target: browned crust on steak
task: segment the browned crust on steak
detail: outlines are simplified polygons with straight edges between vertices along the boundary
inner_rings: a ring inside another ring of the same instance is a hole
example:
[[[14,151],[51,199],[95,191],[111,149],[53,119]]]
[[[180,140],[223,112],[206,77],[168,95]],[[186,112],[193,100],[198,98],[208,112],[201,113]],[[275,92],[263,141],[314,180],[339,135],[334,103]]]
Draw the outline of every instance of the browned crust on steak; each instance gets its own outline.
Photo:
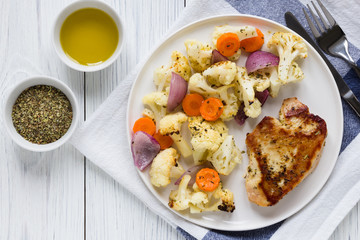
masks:
[[[275,204],[302,181],[307,176],[311,173],[318,164],[327,133],[326,122],[320,117],[310,113],[308,107],[295,98],[284,99],[280,112],[280,121],[272,117],[265,117],[246,138],[247,151],[249,158],[249,164],[246,176],[246,188],[249,200],[261,206],[270,206]]]

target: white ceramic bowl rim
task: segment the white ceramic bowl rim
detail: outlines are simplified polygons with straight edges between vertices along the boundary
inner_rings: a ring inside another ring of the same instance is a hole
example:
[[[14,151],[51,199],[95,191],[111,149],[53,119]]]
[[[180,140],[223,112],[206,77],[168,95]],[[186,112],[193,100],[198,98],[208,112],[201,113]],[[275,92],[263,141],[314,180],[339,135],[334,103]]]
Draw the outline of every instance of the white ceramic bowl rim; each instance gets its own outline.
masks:
[[[101,70],[107,67],[113,63],[117,59],[121,52],[122,48],[124,44],[124,36],[123,38],[124,30],[124,25],[120,17],[117,13],[111,6],[104,2],[95,0],[81,0],[70,4],[61,11],[58,15],[55,21],[53,28],[53,44],[56,52],[60,59],[68,66],[73,69],[80,71],[87,72],[91,72]],[[80,9],[84,9],[85,8],[96,8],[101,10],[107,13],[113,19],[117,26],[119,34],[119,38],[117,47],[111,57],[102,63],[97,65],[89,66],[83,65],[76,62],[68,57],[63,50],[60,41],[60,31],[63,23],[68,16],[74,12]]]
[[[68,86],[62,82],[54,78],[45,76],[37,76],[29,78],[23,80],[10,89],[7,95],[5,100],[4,113],[4,123],[8,133],[14,141],[20,146],[25,149],[36,152],[43,152],[53,150],[59,147],[69,140],[69,139],[74,132],[76,128],[79,118],[79,110],[77,101],[74,94]],[[69,100],[71,104],[73,113],[73,117],[72,122],[68,130],[61,138],[54,142],[47,144],[38,144],[32,143],[24,139],[16,130],[13,124],[11,115],[13,106],[16,100],[23,91],[28,88],[36,85],[47,85],[52,86],[58,89],[66,95]]]

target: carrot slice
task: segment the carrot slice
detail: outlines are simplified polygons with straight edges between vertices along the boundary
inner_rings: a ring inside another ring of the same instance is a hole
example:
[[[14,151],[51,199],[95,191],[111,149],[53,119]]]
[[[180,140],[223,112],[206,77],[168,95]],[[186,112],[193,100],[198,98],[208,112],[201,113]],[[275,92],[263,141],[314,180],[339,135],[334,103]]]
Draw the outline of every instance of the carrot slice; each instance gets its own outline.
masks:
[[[204,101],[203,102],[200,108],[200,111],[201,115],[205,120],[210,121],[215,121],[220,117],[223,112],[223,104],[221,100],[217,98],[212,97],[210,98],[209,98]]]
[[[154,121],[147,117],[142,117],[135,121],[133,128],[133,132],[142,131],[148,133],[149,135],[153,135],[156,131],[156,126],[154,122]]]
[[[169,136],[163,135],[158,132],[156,132],[153,136],[158,142],[160,145],[160,149],[163,150],[168,148],[172,146],[173,142],[172,138]]]
[[[183,100],[182,102],[182,106],[185,113],[189,116],[199,116],[201,115],[200,110],[201,105],[204,100],[204,98],[199,94],[193,93],[195,94],[187,94]]]
[[[218,172],[213,169],[207,168],[202,168],[196,175],[196,183],[201,190],[209,192],[213,191],[218,187],[220,182],[220,178]]]
[[[264,35],[257,27],[256,30],[258,36],[250,38],[245,39],[240,42],[240,47],[246,51],[247,52],[252,52],[256,51],[260,49],[264,43]]]
[[[217,40],[217,42],[216,46],[219,52],[223,55],[227,57],[234,55],[238,50],[240,47],[240,41],[237,34],[229,32],[230,33],[225,33],[220,36]]]

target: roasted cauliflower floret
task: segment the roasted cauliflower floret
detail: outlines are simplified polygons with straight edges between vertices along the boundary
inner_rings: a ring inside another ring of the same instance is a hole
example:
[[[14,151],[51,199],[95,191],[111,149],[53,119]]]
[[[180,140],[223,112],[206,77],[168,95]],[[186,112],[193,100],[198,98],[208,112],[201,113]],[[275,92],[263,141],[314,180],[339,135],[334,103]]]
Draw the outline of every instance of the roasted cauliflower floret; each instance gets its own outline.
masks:
[[[183,123],[187,121],[188,117],[182,112],[176,112],[178,113],[169,114],[163,117],[160,121],[159,126],[159,130],[162,135],[169,135],[173,140],[176,145],[182,156],[186,158],[192,154],[192,151],[189,145],[183,137],[182,138],[181,131],[181,127]]]
[[[273,97],[277,97],[278,94],[281,86],[285,84],[283,83],[282,83],[278,77],[278,73],[275,67],[271,68],[268,72],[270,75],[270,82],[271,82],[269,90],[270,90],[270,95]],[[289,72],[287,83],[294,83],[300,81],[304,78],[304,73],[296,62],[293,62],[291,65]]]
[[[219,26],[216,26],[212,36],[212,41],[215,47],[217,44],[217,39],[223,34],[229,32],[236,33],[238,36],[240,41],[244,39],[257,36],[257,33],[255,27],[250,26],[246,26],[238,27],[227,25],[223,25]],[[229,57],[228,58],[233,61],[238,60],[241,54],[241,49],[239,49],[235,54]]]
[[[238,67],[237,81],[238,87],[241,97],[240,97],[243,102],[245,106],[244,109],[245,114],[249,117],[254,118],[258,117],[261,113],[261,104],[259,100],[255,96],[255,91],[262,92],[270,86],[270,78],[265,73],[261,75],[261,72],[255,72],[248,75],[246,69],[243,67]]]
[[[214,64],[203,72],[203,75],[210,84],[213,85],[218,86],[227,85],[231,84],[234,80],[236,76],[237,72],[237,68],[235,63],[230,61],[223,61]]]
[[[188,40],[186,41],[185,42],[186,50],[192,69],[197,72],[201,72],[207,69],[211,64],[211,60],[213,47],[212,47],[208,44],[203,44],[202,42],[195,40]]]
[[[224,140],[228,133],[228,129],[221,119],[213,122],[209,122],[205,120],[200,116],[197,117],[190,117],[188,126],[190,130],[192,136],[191,143],[194,149],[193,154],[195,164],[201,164],[206,160],[207,154],[215,152],[220,146]]]
[[[248,76],[251,80],[253,83],[253,88],[258,92],[262,92],[268,88],[269,88],[271,84],[270,81],[270,74],[265,70],[267,69],[261,69],[259,70],[258,70],[249,74],[248,75]]]
[[[252,118],[257,118],[261,113],[261,106],[262,106],[260,101],[256,98],[255,99],[250,105],[249,101],[248,104],[245,104],[244,111],[245,115]]]
[[[155,121],[158,125],[158,123],[163,116],[165,116],[166,112],[166,108],[168,100],[168,94],[164,92],[152,92],[152,93],[145,95],[142,100],[145,105],[149,106],[154,116]]]
[[[180,182],[178,189],[176,190],[171,191],[169,197],[169,204],[168,202],[169,207],[174,209],[175,210],[180,211],[189,208],[189,203],[191,199],[191,193],[192,193],[190,189],[188,189],[188,184],[191,178],[189,175],[184,175],[181,181]]]
[[[273,66],[275,67],[270,67],[266,69],[261,70],[266,72],[264,73],[269,77],[270,83],[269,91],[271,96],[273,97],[277,97],[278,94],[281,86],[283,85],[279,79],[278,78],[277,67]]]
[[[188,184],[191,178],[189,175],[184,175],[181,181],[180,182],[178,189],[170,192],[169,201],[168,205],[175,210],[179,211],[184,210],[190,207],[193,209],[197,209],[202,208],[208,203],[207,194],[206,194],[202,192],[198,192],[194,193],[188,188]]]
[[[223,175],[229,175],[235,167],[237,163],[238,164],[241,163],[242,158],[241,153],[241,152],[235,144],[234,136],[228,135],[223,142],[217,151],[216,151],[208,158],[209,160],[213,165],[217,172]]]
[[[233,119],[236,115],[238,111],[239,107],[239,101],[236,95],[235,94],[234,87],[235,89],[235,84],[225,86],[221,87],[218,88],[218,96],[214,95],[213,97],[217,97],[222,100],[222,101],[224,105],[223,112],[220,117],[223,121],[228,121]]]
[[[217,189],[212,192],[204,192],[197,187],[196,182],[193,186],[193,192],[188,187],[189,182],[191,178],[189,175],[184,175],[179,185],[178,189],[170,192],[169,201],[168,205],[171,208],[178,211],[184,210],[190,208],[190,213],[198,213],[206,211],[219,211],[234,212],[235,206],[233,200],[233,193],[227,189],[223,189],[221,183],[219,185]]]
[[[147,117],[153,120],[154,122],[155,120],[155,116],[153,111],[147,108],[144,108],[143,112],[142,110],[142,115],[145,117]]]
[[[220,189],[222,190],[218,190],[214,195],[215,198],[219,197],[221,200],[221,204],[218,205],[217,208],[222,211],[229,212],[233,212],[235,209],[234,200],[233,202],[234,197],[233,193],[230,190],[226,189]]]
[[[190,79],[189,80],[188,88],[190,92],[195,92],[200,94],[204,96],[208,96],[213,94],[217,94],[219,93],[217,89],[209,85],[207,81],[203,75],[199,73],[195,73],[197,74],[192,75]]]
[[[191,198],[191,200],[189,205],[190,209],[190,213],[199,213],[203,211],[204,208],[205,210],[206,204],[210,201],[208,200],[208,196],[206,193],[202,192],[193,192]]]
[[[174,72],[181,76],[182,77],[187,81],[188,81],[191,75],[191,69],[187,59],[184,55],[177,51],[173,51],[170,64],[166,65],[164,65],[156,69],[154,73],[154,82],[158,89],[157,90],[161,92],[162,91],[167,87],[170,85],[171,77],[171,73]]]
[[[233,193],[229,190],[227,189],[223,189],[221,182],[220,183],[217,189],[212,192],[206,192],[207,196],[208,202],[204,207],[198,205],[198,209],[194,209],[193,211],[201,212],[206,211],[221,211],[232,212],[235,210],[234,197]],[[194,192],[203,192],[198,187],[196,183],[193,186]]]
[[[270,48],[272,47],[276,48],[280,59],[278,67],[278,77],[280,82],[284,84],[289,82],[289,79],[291,79],[291,73],[292,65],[296,59],[301,58],[307,58],[307,48],[305,43],[302,38],[294,34],[290,33],[277,32],[273,34],[273,35],[266,45]],[[298,81],[303,79],[303,75],[294,74],[299,76]]]
[[[171,183],[170,178],[175,176],[171,176],[172,171],[172,168],[178,168],[179,170],[179,163],[177,163],[178,159],[179,159],[179,155],[175,149],[173,148],[168,148],[164,150],[163,150],[153,159],[149,173],[150,175],[150,180],[152,184],[153,185],[157,187],[164,187]],[[179,175],[177,173],[175,177]]]
[[[185,170],[179,162],[177,161],[174,166],[170,169],[170,178],[178,179],[185,171]]]
[[[290,67],[288,78],[288,83],[301,81],[304,77],[304,74],[302,70],[296,62],[293,62]]]

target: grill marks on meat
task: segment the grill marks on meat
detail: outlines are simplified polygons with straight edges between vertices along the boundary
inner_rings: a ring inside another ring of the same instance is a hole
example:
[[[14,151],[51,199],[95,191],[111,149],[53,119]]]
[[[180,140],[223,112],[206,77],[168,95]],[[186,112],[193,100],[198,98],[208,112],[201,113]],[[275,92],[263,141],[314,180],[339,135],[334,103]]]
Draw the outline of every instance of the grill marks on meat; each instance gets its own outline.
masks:
[[[247,135],[246,140],[247,149],[249,157],[249,164],[246,176],[246,188],[249,200],[261,206],[270,206],[275,204],[285,195],[295,187],[317,166],[327,133],[327,129],[325,121],[318,116],[309,113],[309,108],[294,97],[289,99],[285,99],[280,111],[280,121],[272,117],[265,117],[256,127],[253,132]]]

